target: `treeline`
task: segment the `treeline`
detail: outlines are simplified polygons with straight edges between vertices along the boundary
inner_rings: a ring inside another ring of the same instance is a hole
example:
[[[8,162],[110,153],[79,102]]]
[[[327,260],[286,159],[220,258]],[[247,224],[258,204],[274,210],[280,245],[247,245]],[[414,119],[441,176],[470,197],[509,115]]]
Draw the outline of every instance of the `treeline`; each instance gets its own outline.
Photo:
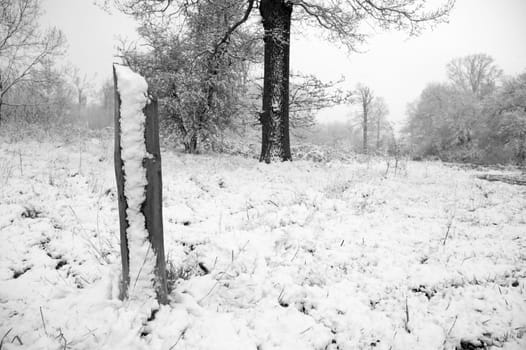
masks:
[[[208,148],[221,150],[224,138],[237,133],[243,140],[250,138],[261,145],[260,161],[268,162],[292,160],[290,131],[311,127],[314,123],[314,116],[319,109],[348,102],[351,94],[337,89],[337,82],[323,82],[308,74],[290,72],[290,47],[292,23],[311,27],[329,40],[345,45],[351,51],[358,49],[367,39],[361,24],[366,22],[387,30],[400,30],[417,35],[422,29],[446,20],[454,4],[454,0],[441,0],[439,4],[427,7],[424,0],[396,0],[385,3],[364,2],[356,0],[333,3],[321,2],[315,6],[306,3],[281,0],[218,0],[196,1],[168,0],[100,0],[105,4],[134,17],[139,26],[140,43],[136,46],[124,42],[120,49],[122,63],[130,66],[147,79],[152,95],[159,100],[164,136],[183,146],[188,153],[195,153]],[[61,31],[55,28],[43,31],[38,25],[42,0],[1,0],[0,5],[0,122],[7,121],[48,126],[72,123],[91,127],[109,125],[112,108],[111,84],[106,84],[97,94],[88,80],[76,72],[68,73],[54,64],[64,52],[65,39]],[[370,110],[364,107],[362,124],[365,129],[374,120]],[[363,134],[364,149],[369,144],[366,130]],[[376,149],[382,141],[376,135]],[[383,125],[376,123],[377,130]]]
[[[18,128],[31,125],[48,131],[59,125],[64,130],[66,125],[100,128],[110,125],[113,108],[113,88],[110,80],[98,89],[94,89],[91,80],[70,65],[62,66],[58,63],[66,52],[66,40],[64,34],[57,28],[42,29],[38,24],[42,11],[41,0],[1,0],[0,5],[0,124],[8,122],[13,124]]]
[[[525,164],[526,158],[526,72],[509,78],[505,76],[492,57],[485,54],[475,54],[453,60],[446,66],[448,81],[429,84],[422,92],[418,100],[408,106],[408,121],[404,131],[407,136],[410,150],[415,158],[437,157],[445,161],[483,163],[506,163]]]
[[[282,0],[218,0],[196,1],[162,0],[106,0],[106,4],[132,16],[138,21],[141,43],[138,47],[129,43],[121,44],[120,55],[124,64],[130,66],[146,78],[153,93],[159,100],[163,129],[167,137],[182,144],[188,153],[198,153],[202,148],[221,149],[225,135],[238,133],[245,141],[250,137],[261,145],[260,161],[268,162],[292,160],[290,131],[294,134],[298,129],[312,127],[316,110],[350,101],[350,93],[336,89],[336,82],[323,82],[309,75],[290,73],[290,47],[292,23],[313,28],[329,40],[345,45],[351,51],[357,50],[367,39],[360,24],[366,22],[386,30],[401,30],[417,35],[427,26],[445,21],[454,4],[454,0],[443,0],[431,6],[426,5],[426,0],[393,1],[376,3],[353,0],[342,2],[322,2],[315,4]],[[370,124],[368,109],[364,110],[364,127]],[[373,148],[379,148],[382,142],[377,132]],[[382,122],[376,123],[372,130],[385,128]],[[363,145],[368,145],[366,130]]]
[[[352,50],[361,39],[357,27],[346,27],[349,18],[361,21],[375,17],[378,25],[398,29],[414,29],[416,24],[440,22],[447,17],[452,5],[451,0],[434,12],[424,12],[421,17],[414,17],[424,0],[397,1],[394,8],[364,8],[362,12],[352,6],[318,7],[316,13],[288,1],[221,0],[199,1],[116,0],[111,2],[139,22],[140,46],[122,42],[120,53],[123,62],[147,78],[152,93],[159,101],[163,135],[191,153],[206,149],[222,151],[226,143],[236,137],[248,144],[260,144],[262,161],[291,160],[289,128],[294,142],[304,139],[319,143],[345,144],[355,151],[380,154],[400,152],[402,144],[416,158],[437,157],[443,160],[482,163],[526,163],[526,73],[507,78],[489,55],[478,54],[452,60],[447,66],[447,82],[428,84],[417,101],[408,106],[408,120],[401,136],[396,134],[387,119],[387,105],[371,88],[359,84],[350,92],[337,88],[342,81],[324,82],[311,75],[289,71],[290,20],[315,26],[325,22],[328,37],[335,36]],[[100,128],[112,125],[113,105],[113,84],[109,79],[98,89],[94,89],[92,80],[75,69],[62,67],[56,63],[65,53],[65,37],[58,28],[41,29],[38,25],[41,9],[41,0],[2,0],[0,6],[0,123],[11,122],[51,129],[57,126]],[[353,102],[359,109],[350,124],[344,127],[315,127],[314,117],[320,109]],[[298,11],[298,17],[291,17],[292,6]]]

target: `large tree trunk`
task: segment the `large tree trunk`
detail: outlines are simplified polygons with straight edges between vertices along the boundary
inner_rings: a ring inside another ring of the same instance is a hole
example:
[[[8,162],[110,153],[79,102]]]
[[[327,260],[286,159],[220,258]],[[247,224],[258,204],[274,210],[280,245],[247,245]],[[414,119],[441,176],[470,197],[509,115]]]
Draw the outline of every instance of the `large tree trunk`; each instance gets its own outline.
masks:
[[[260,0],[260,11],[265,32],[264,39],[264,80],[262,112],[260,116],[262,127],[262,147],[260,161],[269,162],[279,160],[285,161],[291,159],[289,132],[289,69],[290,47],[290,31],[292,8],[292,4],[284,0]]]

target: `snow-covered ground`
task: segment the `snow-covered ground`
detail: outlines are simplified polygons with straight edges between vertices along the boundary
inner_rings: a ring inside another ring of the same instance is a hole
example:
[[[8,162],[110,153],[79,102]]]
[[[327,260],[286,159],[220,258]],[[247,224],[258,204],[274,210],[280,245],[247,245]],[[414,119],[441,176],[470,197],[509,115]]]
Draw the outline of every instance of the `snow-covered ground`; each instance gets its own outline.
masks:
[[[298,161],[290,163],[266,165],[251,159],[226,156],[190,156],[164,150],[163,158],[165,252],[169,260],[172,302],[147,319],[135,305],[117,299],[120,266],[118,216],[112,154],[114,145],[109,137],[84,138],[71,143],[22,141],[12,142],[5,137],[0,140],[0,349],[278,349],[473,349],[494,346],[509,349],[526,349],[526,187],[479,180],[470,172],[428,162],[408,163],[404,171],[385,176],[386,164],[383,160],[329,164]]]

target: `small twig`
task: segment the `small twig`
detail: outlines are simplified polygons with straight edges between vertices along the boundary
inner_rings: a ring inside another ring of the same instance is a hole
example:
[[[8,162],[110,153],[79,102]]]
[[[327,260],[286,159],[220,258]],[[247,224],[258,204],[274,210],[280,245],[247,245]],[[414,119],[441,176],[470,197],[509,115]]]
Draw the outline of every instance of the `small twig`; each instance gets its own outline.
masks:
[[[249,244],[250,240],[248,240],[243,247],[241,247],[239,251],[237,256],[234,256],[234,252],[232,250],[232,260],[228,266],[226,267],[225,271],[218,274],[217,280],[216,281],[209,291],[208,291],[206,295],[201,298],[198,302],[199,303],[201,302],[208,297],[217,286],[219,283],[219,279],[227,273],[228,269],[232,267],[236,258],[243,252],[248,244]]]
[[[15,336],[14,336],[11,342],[12,343],[14,343],[15,340],[17,340],[20,346],[21,345],[22,347],[23,343],[18,335],[17,335]]]
[[[312,326],[310,327],[309,327],[303,331],[299,333],[302,334],[303,334],[307,332],[313,328]]]
[[[273,201],[269,199],[268,201],[267,199],[267,202],[277,207],[278,207],[280,206]]]
[[[169,349],[169,350],[173,350],[178,343],[184,336],[186,331],[187,331],[188,327],[186,328],[184,328],[179,336],[177,340]]]
[[[453,225],[453,222],[455,218],[456,214],[456,206],[455,208],[453,211],[453,212],[448,220],[446,232],[445,236],[443,240],[443,245],[445,245],[448,238]]]
[[[77,214],[76,212],[71,205],[68,205],[69,208],[72,212],[75,217],[79,223],[81,223],[80,219]]]
[[[61,329],[59,327],[59,335],[55,338],[62,340],[64,342],[63,346],[63,350],[66,350],[67,348],[67,341]]]
[[[10,328],[4,335],[0,341],[0,350],[2,349],[2,347],[4,340],[8,335],[11,332],[12,328]]]
[[[20,148],[18,151],[19,159],[19,163],[20,175],[23,176],[23,171],[22,154]]]
[[[92,330],[87,327],[86,327],[88,331],[89,332],[85,334],[81,337],[86,337],[90,335],[93,335],[96,339],[96,337],[93,333],[99,328],[94,328],[96,329]]]
[[[41,305],[39,308],[40,309],[40,313],[43,326],[44,330],[46,335],[48,336],[47,329],[46,330],[46,325],[42,309]]]
[[[406,316],[404,324],[405,328],[405,329],[408,333],[412,333],[411,332],[408,325],[409,323],[409,317],[408,300],[407,296],[406,294],[405,301],[405,316]]]
[[[297,248],[294,255],[293,256],[290,261],[292,262],[296,257],[300,249],[300,244],[298,244]]]
[[[448,338],[452,330],[455,325],[458,318],[458,315],[456,315],[454,320],[447,333],[445,337],[443,343],[443,345],[444,347],[447,341],[447,337]]]
[[[443,245],[445,245],[447,240],[453,223],[453,219],[450,219],[448,222],[445,236],[443,240]]]
[[[149,244],[142,264],[139,270],[135,280],[134,282],[133,289],[135,289],[137,283],[143,268],[145,266],[148,256],[149,253],[151,248],[151,244]]]
[[[284,292],[285,288],[283,287],[278,297],[278,303],[282,304],[280,303],[282,303],[282,299]]]

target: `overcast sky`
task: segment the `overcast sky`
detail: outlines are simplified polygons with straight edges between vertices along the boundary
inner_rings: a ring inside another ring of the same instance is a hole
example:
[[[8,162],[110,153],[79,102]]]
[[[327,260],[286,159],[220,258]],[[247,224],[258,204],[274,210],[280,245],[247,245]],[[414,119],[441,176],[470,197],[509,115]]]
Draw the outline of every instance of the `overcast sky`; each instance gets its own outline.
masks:
[[[385,98],[390,110],[389,119],[396,123],[404,118],[406,104],[416,99],[422,90],[430,82],[445,81],[445,64],[453,58],[474,53],[487,53],[493,57],[506,74],[511,75],[526,71],[526,0],[457,0],[457,4],[450,17],[449,23],[441,25],[417,38],[409,38],[403,33],[379,33],[364,46],[367,52],[349,54],[344,50],[322,41],[317,36],[294,38],[291,47],[291,68],[295,71],[315,74],[324,80],[334,80],[343,75],[346,79],[346,87],[353,88],[359,81],[368,85],[379,95]],[[115,45],[119,37],[135,38],[133,21],[115,11],[110,15],[93,4],[93,0],[43,0],[43,7],[46,12],[42,20],[45,25],[53,25],[63,30],[68,40],[69,47],[67,60],[98,82],[110,77]],[[320,121],[345,120],[349,118],[349,106],[323,112],[319,116]]]

